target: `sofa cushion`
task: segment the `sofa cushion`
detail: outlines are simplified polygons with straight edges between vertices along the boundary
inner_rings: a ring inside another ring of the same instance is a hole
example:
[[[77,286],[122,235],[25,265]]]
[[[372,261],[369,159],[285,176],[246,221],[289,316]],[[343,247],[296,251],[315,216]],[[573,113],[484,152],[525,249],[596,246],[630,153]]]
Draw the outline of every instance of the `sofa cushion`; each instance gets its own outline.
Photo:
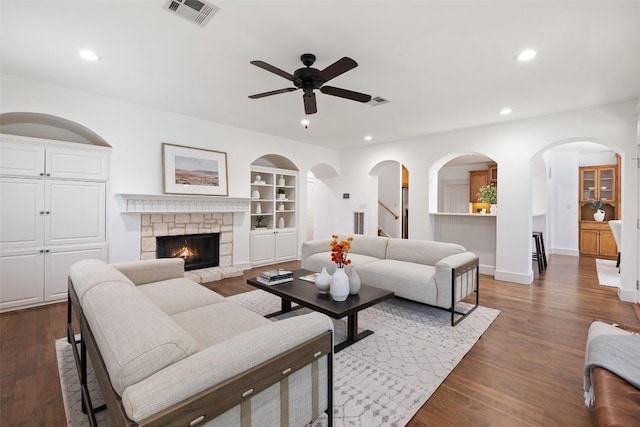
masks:
[[[138,261],[115,263],[110,265],[127,276],[134,284],[139,285],[165,280],[184,277],[184,260],[181,258],[162,258],[153,260],[146,260],[143,262]]]
[[[214,304],[225,301],[224,297],[191,280],[184,278],[178,278],[137,286],[142,293],[167,314],[172,315],[210,304]]]
[[[322,271],[322,267],[326,267],[329,274],[333,274],[337,266],[331,259],[331,251],[316,253],[311,255],[305,259],[302,265],[302,268],[318,272]],[[379,260],[379,258],[359,254],[350,252],[347,258],[351,260],[351,265],[357,268],[368,263]]]
[[[437,289],[435,281],[435,267],[427,265],[397,260],[391,260],[387,259],[369,263],[357,268],[357,272],[363,284],[369,285],[394,292],[396,296],[405,298],[424,303],[433,304],[437,297]]]
[[[127,284],[131,286],[135,286],[123,273],[113,268],[109,264],[97,259],[86,259],[73,264],[70,268],[69,275],[73,283],[74,289],[82,306],[83,298],[87,291],[102,283],[109,282],[119,282]]]
[[[198,344],[200,349],[203,349],[255,328],[272,323],[271,321],[260,315],[235,303],[229,301],[225,301],[179,313],[172,316],[173,320],[192,336]]]
[[[382,259],[386,258],[387,245],[389,240],[388,237],[360,235],[355,235],[351,244],[351,250],[349,253],[349,259],[353,255],[357,254]],[[346,240],[347,237],[342,236],[337,240]],[[329,252],[331,249],[329,246]]]
[[[107,282],[94,286],[84,294],[83,310],[100,351],[115,391],[120,395],[127,387],[144,379],[164,368],[196,352],[198,348],[196,341],[164,312],[147,298],[132,284],[124,282]]]
[[[386,254],[386,258],[434,266],[442,259],[453,254],[465,252],[467,250],[462,246],[457,244],[423,240],[417,240],[399,239],[391,238],[388,243]]]

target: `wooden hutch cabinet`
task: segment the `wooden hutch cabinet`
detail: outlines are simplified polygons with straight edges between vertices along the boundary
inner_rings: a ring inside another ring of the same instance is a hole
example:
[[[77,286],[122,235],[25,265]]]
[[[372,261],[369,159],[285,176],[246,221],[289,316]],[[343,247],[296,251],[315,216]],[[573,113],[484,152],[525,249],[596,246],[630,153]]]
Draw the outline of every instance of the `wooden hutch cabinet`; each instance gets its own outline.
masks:
[[[609,258],[616,258],[618,251],[615,241],[607,221],[619,218],[620,206],[619,180],[618,173],[618,164],[614,165],[579,167],[579,240],[580,254]],[[594,211],[590,204],[591,200],[599,200],[602,199],[605,204],[602,209],[606,212],[604,221],[595,221],[593,217]],[[618,155],[618,163],[620,159]]]

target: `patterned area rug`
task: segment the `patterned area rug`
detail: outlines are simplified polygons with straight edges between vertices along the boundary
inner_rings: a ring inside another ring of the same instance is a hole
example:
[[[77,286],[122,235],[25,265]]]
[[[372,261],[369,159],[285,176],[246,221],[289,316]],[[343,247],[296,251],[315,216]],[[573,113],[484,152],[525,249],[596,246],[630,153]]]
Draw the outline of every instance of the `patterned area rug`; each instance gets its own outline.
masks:
[[[374,334],[334,355],[334,426],[341,427],[404,426],[444,380],[492,323],[499,314],[499,310],[484,307],[480,307],[455,327],[450,327],[450,315],[446,311],[399,299],[391,299],[360,312],[358,320],[360,328],[373,330]],[[59,368],[66,413],[70,425],[75,427],[88,425],[87,417],[80,411],[80,390],[70,345],[63,338],[56,341]],[[260,314],[275,312],[280,309],[280,299],[259,289],[231,297],[236,302]],[[334,321],[337,343],[346,337],[346,320]],[[92,388],[91,395],[95,406],[102,403],[99,389],[92,376]],[[110,426],[106,410],[98,414],[99,426]],[[321,418],[312,427],[326,427],[326,419]],[[305,313],[306,309],[293,311],[294,315]]]
[[[620,277],[619,270],[616,266],[617,261],[613,260],[596,259],[596,265],[598,280],[600,285],[607,286],[616,287],[620,287]]]

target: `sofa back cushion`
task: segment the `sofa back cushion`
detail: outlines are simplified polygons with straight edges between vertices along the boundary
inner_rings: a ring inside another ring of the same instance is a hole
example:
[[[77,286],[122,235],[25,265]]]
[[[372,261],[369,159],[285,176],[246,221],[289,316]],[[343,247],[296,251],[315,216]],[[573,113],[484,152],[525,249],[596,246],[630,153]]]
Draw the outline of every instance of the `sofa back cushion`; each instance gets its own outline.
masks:
[[[134,286],[125,282],[103,282],[86,291],[82,307],[108,372],[112,385],[120,396],[127,387],[144,379],[164,368],[198,351],[198,346],[195,340],[169,316],[147,298]]]
[[[467,251],[463,246],[457,244],[441,242],[421,240],[413,240],[390,238],[387,245],[386,258],[391,259],[435,266],[437,262],[446,257],[455,254]]]
[[[159,281],[180,278],[184,278],[184,259],[180,258],[159,258],[159,259],[136,261],[126,262],[111,264],[111,266],[118,270],[128,277],[135,285],[142,285]]]
[[[355,235],[354,234],[350,253],[353,253],[365,255],[376,258],[384,259],[386,254],[388,238],[379,236]],[[340,236],[338,241],[345,240],[349,236]],[[331,250],[330,245],[328,250]]]
[[[73,283],[74,289],[82,306],[84,296],[87,291],[100,284],[106,282],[113,282],[115,281],[127,284],[131,286],[135,286],[124,274],[102,261],[97,259],[86,259],[73,264],[70,268],[69,275]]]

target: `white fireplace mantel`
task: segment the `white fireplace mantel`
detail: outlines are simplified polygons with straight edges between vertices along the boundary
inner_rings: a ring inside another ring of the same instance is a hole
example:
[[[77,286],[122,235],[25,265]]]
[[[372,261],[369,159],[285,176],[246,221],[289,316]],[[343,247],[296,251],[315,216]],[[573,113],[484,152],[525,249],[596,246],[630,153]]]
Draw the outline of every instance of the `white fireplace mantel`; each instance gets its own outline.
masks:
[[[250,198],[213,197],[209,196],[175,195],[156,195],[134,194],[116,194],[120,212],[125,213],[182,213],[205,212],[250,212]]]

